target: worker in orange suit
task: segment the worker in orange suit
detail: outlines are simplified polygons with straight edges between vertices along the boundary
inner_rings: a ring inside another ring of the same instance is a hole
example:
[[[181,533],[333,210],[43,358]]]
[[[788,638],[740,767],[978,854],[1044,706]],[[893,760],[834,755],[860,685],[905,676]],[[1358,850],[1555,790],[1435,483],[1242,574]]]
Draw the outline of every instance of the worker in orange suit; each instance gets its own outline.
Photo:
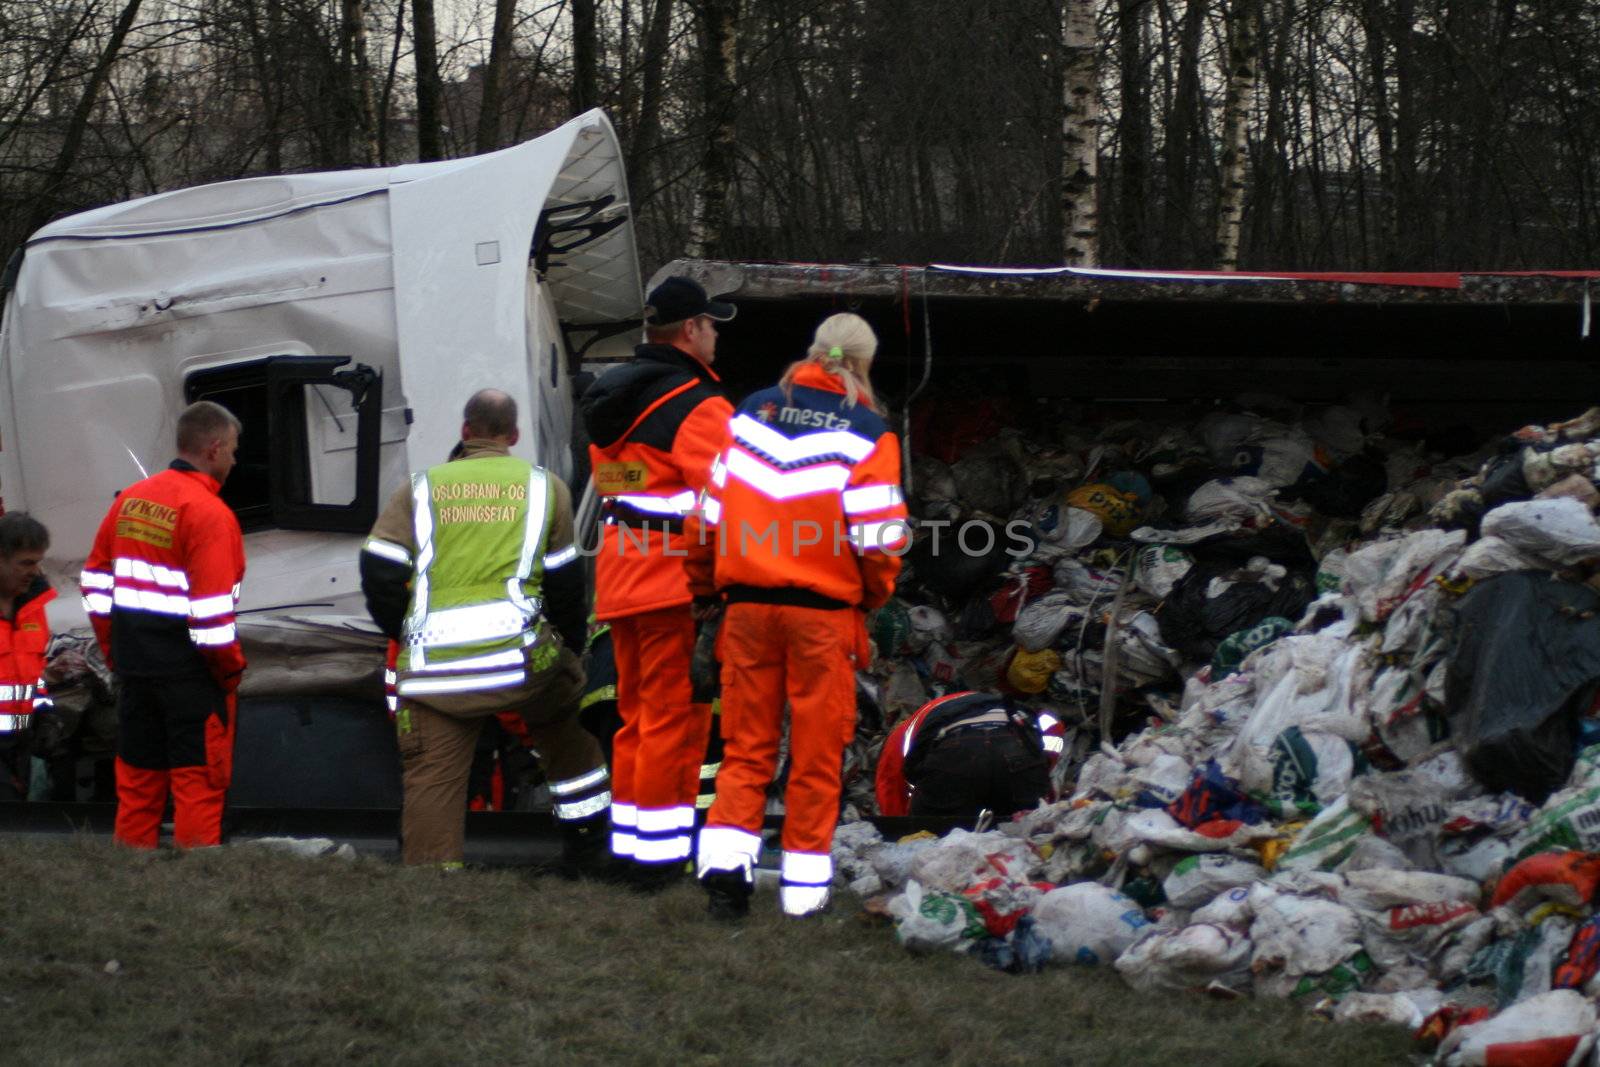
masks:
[[[734,306],[710,298],[699,284],[686,277],[672,275],[652,290],[647,299],[646,340],[629,363],[609,371],[585,392],[581,405],[590,441],[595,484],[602,501],[602,532],[596,560],[595,619],[610,624],[616,667],[619,728],[612,742],[612,853],[626,863],[625,882],[642,891],[658,891],[682,874],[692,853],[699,779],[711,726],[711,705],[695,701],[689,673],[696,635],[683,559],[686,554],[684,523],[708,481],[733,412],[714,370],[718,324],[734,317]]]
[[[120,492],[100,526],[80,578],[85,606],[106,662],[119,678],[115,840],[132,847],[155,848],[169,792],[174,802],[174,841],[180,847],[220,845],[225,794],[231,778],[237,690],[246,665],[237,634],[236,611],[245,562],[241,531],[235,515],[218,493],[235,464],[240,423],[226,408],[205,400],[186,407],[177,421],[177,457],[168,468]]]
[[[47,688],[46,650],[51,637],[45,608],[57,595],[41,573],[41,563],[50,543],[46,527],[25,512],[11,512],[0,517],[0,800],[27,800],[30,782],[32,745],[39,717],[52,707]]]
[[[730,423],[728,441],[691,525],[690,584],[701,612],[725,602],[721,636],[723,758],[715,795],[698,843],[697,866],[714,918],[738,918],[747,913],[769,785],[776,769],[786,701],[790,709],[790,768],[785,798],[780,903],[785,915],[804,916],[825,908],[834,871],[829,852],[840,806],[842,755],[855,727],[855,670],[870,660],[864,614],[889,599],[910,537],[901,487],[899,444],[877,407],[868,376],[877,341],[868,323],[854,314],[837,314],[821,322],[805,359],[788,367],[778,385],[749,396]]]

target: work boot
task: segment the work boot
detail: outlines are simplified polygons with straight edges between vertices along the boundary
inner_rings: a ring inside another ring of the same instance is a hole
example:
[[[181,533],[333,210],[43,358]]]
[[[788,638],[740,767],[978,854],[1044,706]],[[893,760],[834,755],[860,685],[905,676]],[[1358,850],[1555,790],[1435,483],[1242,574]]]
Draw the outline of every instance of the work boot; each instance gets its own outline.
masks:
[[[735,921],[745,918],[749,913],[752,888],[741,871],[713,870],[700,879],[708,894],[708,914],[712,919],[720,921]]]
[[[634,860],[629,866],[626,878],[626,885],[640,894],[653,895],[661,892],[678,883],[685,875],[685,865],[683,861],[673,861],[662,863],[642,863]]]
[[[573,881],[583,879],[612,883],[621,883],[627,879],[629,865],[613,856],[609,849],[607,820],[603,818],[561,823],[564,849],[556,870],[563,878]]]

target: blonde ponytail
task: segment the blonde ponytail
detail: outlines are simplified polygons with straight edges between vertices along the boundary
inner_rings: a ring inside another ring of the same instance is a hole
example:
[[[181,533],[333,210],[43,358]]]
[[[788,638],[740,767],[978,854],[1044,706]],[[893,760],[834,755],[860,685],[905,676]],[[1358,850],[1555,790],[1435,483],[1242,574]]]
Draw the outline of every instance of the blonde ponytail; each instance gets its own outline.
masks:
[[[830,316],[819,324],[805,359],[792,364],[786,369],[779,383],[786,398],[792,402],[792,387],[795,374],[802,365],[815,364],[842,381],[845,391],[847,404],[853,406],[864,400],[867,407],[881,414],[870,381],[870,369],[878,344],[876,336],[870,325],[861,317],[852,313],[838,313]]]

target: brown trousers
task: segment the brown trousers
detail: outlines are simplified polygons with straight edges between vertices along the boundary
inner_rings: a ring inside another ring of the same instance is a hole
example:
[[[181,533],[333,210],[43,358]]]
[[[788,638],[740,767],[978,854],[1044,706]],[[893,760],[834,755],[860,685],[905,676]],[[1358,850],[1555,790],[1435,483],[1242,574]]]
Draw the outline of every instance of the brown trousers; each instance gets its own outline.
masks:
[[[516,711],[528,726],[530,744],[540,755],[547,777],[556,781],[577,777],[605,765],[596,740],[578,724],[578,711],[585,678],[581,660],[562,645],[557,662],[541,672],[528,671],[528,680],[519,687],[470,693],[432,695],[425,698],[402,697],[396,723],[402,767],[403,797],[401,824],[403,860],[407,864],[456,865],[463,860],[467,786],[474,749],[485,718],[502,711]]]

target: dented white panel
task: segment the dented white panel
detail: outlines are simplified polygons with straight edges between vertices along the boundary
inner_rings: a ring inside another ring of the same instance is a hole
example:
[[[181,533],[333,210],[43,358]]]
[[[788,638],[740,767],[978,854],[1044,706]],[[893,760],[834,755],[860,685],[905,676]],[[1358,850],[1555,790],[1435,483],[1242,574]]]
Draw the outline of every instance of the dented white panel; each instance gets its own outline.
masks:
[[[632,228],[626,224],[578,253],[557,256],[544,280],[529,278],[529,253],[540,210],[610,195],[626,211],[627,194],[618,146],[608,121],[596,110],[526,144],[480,157],[375,170],[259,178],[167,193],[58,220],[31,237],[0,336],[0,502],[36,513],[52,531],[51,572],[72,575],[115,492],[168,462],[187,374],[281,354],[347,355],[384,373],[380,492],[385,498],[412,468],[440,462],[459,434],[461,406],[472,390],[489,384],[513,391],[524,409],[522,454],[540,457],[566,475],[571,413],[562,328],[639,316],[642,303]],[[346,599],[356,593],[356,537],[265,530],[248,535],[244,610]],[[354,485],[353,415],[341,390],[324,389],[308,399],[308,443],[316,499],[340,503]]]

